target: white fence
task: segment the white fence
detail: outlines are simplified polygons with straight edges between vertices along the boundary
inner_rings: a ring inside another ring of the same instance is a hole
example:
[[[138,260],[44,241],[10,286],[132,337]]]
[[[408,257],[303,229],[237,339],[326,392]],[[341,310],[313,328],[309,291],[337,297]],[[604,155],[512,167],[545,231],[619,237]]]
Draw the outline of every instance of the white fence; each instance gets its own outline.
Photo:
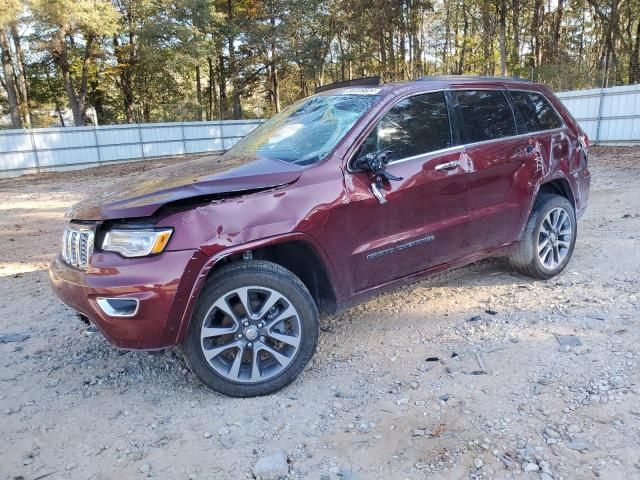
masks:
[[[608,88],[561,92],[557,95],[562,101],[588,135],[592,143],[605,144],[640,144],[640,85],[630,85]]]
[[[0,130],[0,178],[47,170],[77,168],[116,161],[163,156],[222,151],[226,150],[261,123],[260,119],[216,122],[191,122],[117,125],[93,127],[83,127],[53,128],[25,130]]]
[[[77,168],[115,161],[226,150],[261,123],[260,119],[235,121],[164,123],[39,129],[27,130],[0,130],[0,178],[47,170]],[[592,143],[607,144],[640,144],[640,84],[600,89],[560,92],[558,96],[587,133]]]

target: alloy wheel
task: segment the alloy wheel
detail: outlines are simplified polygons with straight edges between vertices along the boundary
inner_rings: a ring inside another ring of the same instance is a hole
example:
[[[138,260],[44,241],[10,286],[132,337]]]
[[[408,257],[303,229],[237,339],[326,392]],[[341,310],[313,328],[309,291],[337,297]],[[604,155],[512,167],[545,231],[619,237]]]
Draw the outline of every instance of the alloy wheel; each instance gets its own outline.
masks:
[[[543,267],[548,270],[555,270],[565,259],[570,251],[573,232],[571,218],[569,214],[564,208],[556,207],[551,210],[545,217],[539,230],[537,249],[538,257]]]
[[[289,300],[282,294],[270,288],[255,286],[235,288],[217,299],[207,313],[202,325],[200,338],[202,351],[208,363],[218,374],[231,381],[242,383],[254,383],[263,381],[278,375],[292,362],[299,348],[301,340],[301,324],[298,312]]]

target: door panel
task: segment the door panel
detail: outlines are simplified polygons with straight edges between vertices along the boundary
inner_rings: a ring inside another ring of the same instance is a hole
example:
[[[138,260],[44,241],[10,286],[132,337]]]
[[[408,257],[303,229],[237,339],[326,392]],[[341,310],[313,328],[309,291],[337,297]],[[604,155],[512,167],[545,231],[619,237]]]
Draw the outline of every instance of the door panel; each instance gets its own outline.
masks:
[[[373,196],[370,190],[371,179],[365,171],[347,174],[346,186],[350,201],[349,210],[349,230],[352,234],[353,260],[356,292],[404,277],[447,262],[459,257],[465,236],[467,209],[465,200],[466,182],[465,178],[469,167],[469,162],[461,146],[439,154],[431,154],[390,165],[388,171],[404,180],[385,185],[381,190],[386,196],[387,203],[382,205]],[[444,164],[448,169],[436,168]]]
[[[471,162],[471,166],[468,177],[468,197],[470,208],[468,248],[471,252],[491,249],[516,240],[519,236],[524,204],[528,206],[531,193],[531,168],[536,162],[540,146],[526,136],[519,136],[506,139],[468,146],[466,150]]]
[[[499,89],[479,90],[460,89],[451,91],[451,97],[461,138],[466,145],[465,151],[468,156],[470,164],[467,176],[467,200],[469,207],[468,235],[464,247],[468,253],[488,251],[516,239],[519,233],[523,201],[530,188],[526,166],[530,160],[535,158],[535,146],[529,140],[527,135],[519,135],[514,112],[504,91]]]

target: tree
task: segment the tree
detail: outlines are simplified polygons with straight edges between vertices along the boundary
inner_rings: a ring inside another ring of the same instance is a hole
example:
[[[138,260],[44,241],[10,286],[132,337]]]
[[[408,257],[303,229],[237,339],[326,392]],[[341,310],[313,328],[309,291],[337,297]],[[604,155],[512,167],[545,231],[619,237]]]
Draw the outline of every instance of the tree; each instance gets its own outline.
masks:
[[[28,126],[31,116],[44,123],[47,116],[39,113],[72,109],[76,125],[84,125],[87,107],[93,106],[102,122],[117,122],[222,119],[270,115],[329,82],[379,74],[387,82],[428,75],[451,74],[519,75],[549,84],[552,88],[579,88],[600,86],[603,77],[607,85],[640,82],[640,0],[357,0],[26,0],[26,7],[18,0],[0,0],[0,49],[3,57],[0,79],[5,95],[0,98],[14,125]]]
[[[21,115],[18,95],[18,91],[16,85],[16,76],[10,43],[10,26],[16,22],[21,8],[20,3],[16,0],[2,0],[0,3],[0,51],[2,67],[2,85],[6,93],[10,112],[11,122],[13,128],[21,128],[23,124]]]
[[[113,34],[116,26],[116,13],[111,3],[106,0],[30,0],[30,6],[37,26],[44,34],[38,48],[49,53],[60,72],[76,126],[85,125],[87,105],[86,101],[87,97],[90,68],[100,49],[103,38]]]

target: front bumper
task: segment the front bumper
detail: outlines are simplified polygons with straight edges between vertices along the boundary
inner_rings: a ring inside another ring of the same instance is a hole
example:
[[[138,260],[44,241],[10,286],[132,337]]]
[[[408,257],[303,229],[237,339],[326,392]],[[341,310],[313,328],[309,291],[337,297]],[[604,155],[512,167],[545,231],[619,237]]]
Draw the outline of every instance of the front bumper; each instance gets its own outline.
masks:
[[[95,253],[86,271],[72,267],[65,263],[59,255],[52,260],[49,271],[50,282],[55,295],[67,305],[84,315],[97,326],[109,341],[120,348],[149,350],[165,348],[176,344],[181,321],[195,280],[206,257],[200,250],[166,251],[162,255],[140,258],[124,258],[114,253]],[[98,304],[100,297],[136,299],[140,304],[134,315],[126,317],[114,317],[106,314]]]

